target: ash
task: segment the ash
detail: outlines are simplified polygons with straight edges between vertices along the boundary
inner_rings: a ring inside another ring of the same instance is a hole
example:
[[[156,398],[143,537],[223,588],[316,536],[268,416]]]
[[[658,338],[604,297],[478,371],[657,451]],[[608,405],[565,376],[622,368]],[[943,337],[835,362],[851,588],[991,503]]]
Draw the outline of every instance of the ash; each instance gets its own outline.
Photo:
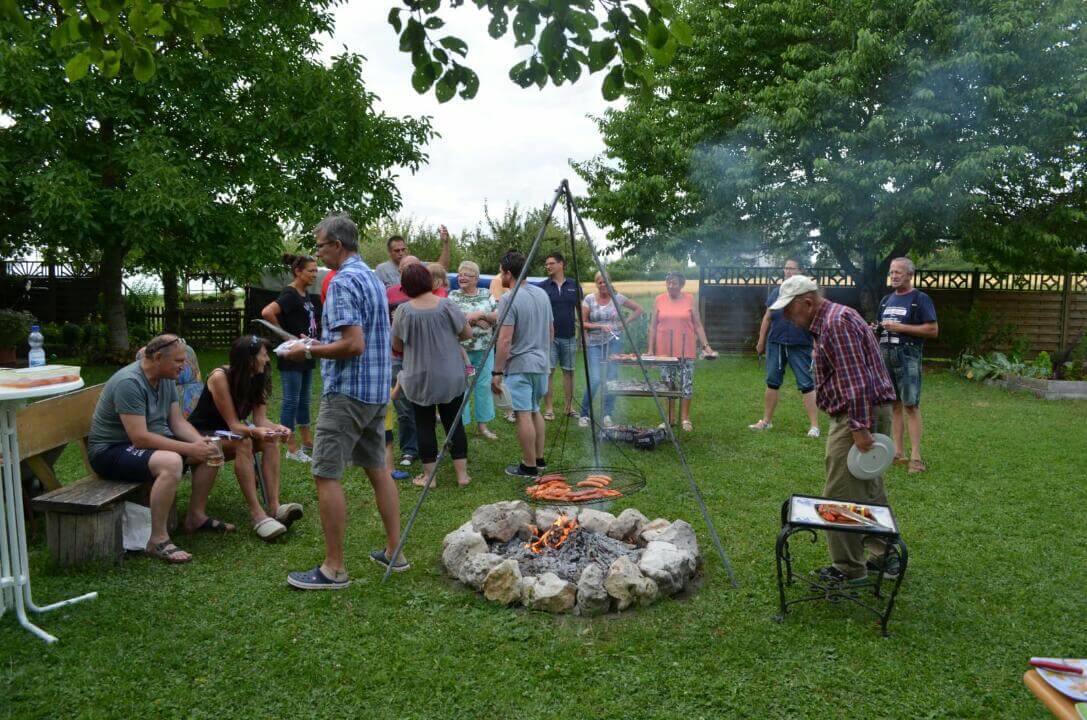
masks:
[[[517,538],[505,543],[495,542],[490,544],[490,552],[506,558],[516,559],[522,576],[536,576],[550,572],[567,581],[577,583],[583,570],[590,564],[597,564],[606,575],[611,564],[621,556],[630,556],[637,564],[641,551],[637,547],[609,537],[603,534],[579,528],[573,532],[559,549],[545,549],[537,554],[525,547],[526,542]]]

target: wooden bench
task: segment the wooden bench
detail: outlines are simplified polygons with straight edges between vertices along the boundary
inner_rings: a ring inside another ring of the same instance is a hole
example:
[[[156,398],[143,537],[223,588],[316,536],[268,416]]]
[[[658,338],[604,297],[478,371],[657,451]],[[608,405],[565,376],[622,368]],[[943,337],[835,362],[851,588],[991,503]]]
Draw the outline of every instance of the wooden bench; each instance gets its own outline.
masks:
[[[104,560],[120,564],[124,553],[122,537],[123,500],[148,505],[151,482],[140,484],[118,482],[99,478],[90,467],[86,444],[92,415],[104,385],[98,385],[69,394],[48,399],[25,406],[17,416],[21,460],[26,462],[48,491],[30,501],[32,508],[45,513],[48,548],[55,561],[62,565],[74,565],[90,560]],[[42,457],[44,453],[72,442],[79,444],[87,475],[74,482],[62,486],[49,466]]]

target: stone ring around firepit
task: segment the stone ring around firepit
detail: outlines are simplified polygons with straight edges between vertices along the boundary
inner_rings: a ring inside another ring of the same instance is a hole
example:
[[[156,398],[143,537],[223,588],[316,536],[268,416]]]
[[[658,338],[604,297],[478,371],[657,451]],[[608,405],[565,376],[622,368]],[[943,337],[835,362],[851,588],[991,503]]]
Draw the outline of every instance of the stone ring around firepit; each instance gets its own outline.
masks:
[[[487,599],[503,605],[519,604],[534,610],[590,616],[651,604],[663,596],[670,596],[690,588],[701,573],[702,562],[693,528],[684,520],[669,521],[661,517],[652,521],[632,507],[617,515],[588,508],[541,507],[534,509],[522,501],[504,501],[476,508],[471,520],[444,537],[441,561],[443,572],[484,595]]]

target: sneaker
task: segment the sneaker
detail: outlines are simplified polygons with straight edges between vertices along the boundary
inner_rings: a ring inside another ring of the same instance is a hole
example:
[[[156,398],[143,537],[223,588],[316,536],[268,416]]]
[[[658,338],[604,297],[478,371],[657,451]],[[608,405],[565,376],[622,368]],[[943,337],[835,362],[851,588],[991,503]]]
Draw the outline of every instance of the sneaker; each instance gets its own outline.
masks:
[[[851,586],[860,586],[868,583],[867,574],[856,578],[851,578],[846,576],[834,566],[828,566],[815,571],[819,581],[828,584],[837,584]]]
[[[520,463],[507,466],[505,470],[506,475],[517,477],[528,478],[532,479],[538,476],[537,468],[529,468]]]
[[[546,469],[547,465],[545,458],[537,458],[537,462],[536,467],[538,471],[542,471],[542,470]]]
[[[611,415],[605,415],[602,421],[604,427],[612,427],[614,424],[610,416]]]
[[[882,568],[884,579],[896,580],[900,573],[900,558],[896,555],[888,560],[886,557],[880,558],[872,558],[867,561],[866,566],[869,572],[879,573]]]
[[[761,419],[755,423],[748,425],[748,429],[755,431],[760,431],[772,429],[773,425],[772,422],[766,422]]]
[[[391,472],[391,476],[394,480],[401,481],[405,480],[409,478],[411,474],[409,472],[400,470],[394,470]]]
[[[312,463],[312,457],[308,455],[305,451],[300,449],[296,452],[290,452],[288,451],[286,455],[287,459],[305,463]]]
[[[410,466],[414,460],[414,457],[411,455],[405,454],[400,461],[400,466]]]
[[[816,426],[812,426],[807,433],[807,437],[812,438],[819,438],[821,434],[820,428]]]
[[[371,560],[385,568],[389,568],[390,564],[384,549],[371,551],[370,556]],[[411,566],[407,560],[403,558],[400,562],[391,564],[393,572],[401,572],[409,570]]]
[[[585,416],[581,416],[578,421],[578,425],[583,428],[589,426],[589,418]]]
[[[289,585],[298,589],[307,590],[338,590],[346,588],[350,585],[350,579],[345,571],[340,578],[330,578],[325,575],[319,566],[309,571],[299,571],[289,573],[287,579]]]
[[[514,412],[511,411],[506,413],[505,418],[506,422],[515,423],[516,419]]]

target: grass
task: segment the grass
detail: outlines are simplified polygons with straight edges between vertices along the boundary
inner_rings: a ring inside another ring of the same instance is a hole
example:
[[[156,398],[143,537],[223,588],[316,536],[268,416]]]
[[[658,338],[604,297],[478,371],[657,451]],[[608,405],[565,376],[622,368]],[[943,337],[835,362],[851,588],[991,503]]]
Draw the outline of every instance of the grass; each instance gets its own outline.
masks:
[[[371,492],[356,470],[345,483],[351,505],[347,544],[354,585],[340,594],[304,594],[285,587],[286,572],[314,566],[323,549],[312,483],[303,466],[287,462],[283,497],[304,502],[307,515],[283,542],[267,546],[245,529],[231,537],[177,537],[196,560],[179,568],[134,555],[120,568],[52,569],[41,537],[32,540],[33,589],[40,603],[97,589],[100,599],[38,617],[61,641],[48,647],[22,631],[8,614],[0,622],[0,717],[233,717],[516,718],[541,717],[676,718],[1041,718],[1046,714],[1020,681],[1030,655],[1083,656],[1087,627],[1083,607],[1087,560],[1084,519],[1085,404],[1053,403],[931,373],[925,378],[926,475],[911,476],[894,469],[886,484],[910,550],[910,568],[885,640],[871,617],[851,607],[816,604],[796,608],[782,625],[775,622],[774,546],[780,503],[793,492],[818,494],[823,484],[823,445],[804,437],[806,422],[795,394],[786,394],[771,433],[755,434],[745,428],[761,411],[761,370],[751,358],[727,358],[698,365],[693,433],[681,438],[741,586],[731,589],[671,450],[630,455],[650,479],[647,489],[627,502],[652,517],[687,518],[696,528],[707,560],[705,584],[689,601],[666,601],[622,617],[589,621],[500,608],[444,580],[437,568],[441,538],[468,519],[475,506],[517,495],[500,468],[513,457],[513,428],[499,419],[500,443],[471,442],[472,486],[459,491],[448,468],[425,506],[407,549],[415,568],[384,583],[365,553],[383,542]],[[212,495],[210,510],[244,528],[247,518],[232,473],[226,472]],[[796,544],[800,568],[826,564],[825,542]],[[632,400],[620,406],[619,416],[649,423],[652,401]],[[584,457],[583,435],[574,427],[567,432],[567,458]],[[419,491],[405,486],[401,497],[405,516]],[[78,469],[70,451],[61,461],[69,476]],[[202,354],[205,371],[224,356]],[[88,367],[90,381],[104,377]]]

